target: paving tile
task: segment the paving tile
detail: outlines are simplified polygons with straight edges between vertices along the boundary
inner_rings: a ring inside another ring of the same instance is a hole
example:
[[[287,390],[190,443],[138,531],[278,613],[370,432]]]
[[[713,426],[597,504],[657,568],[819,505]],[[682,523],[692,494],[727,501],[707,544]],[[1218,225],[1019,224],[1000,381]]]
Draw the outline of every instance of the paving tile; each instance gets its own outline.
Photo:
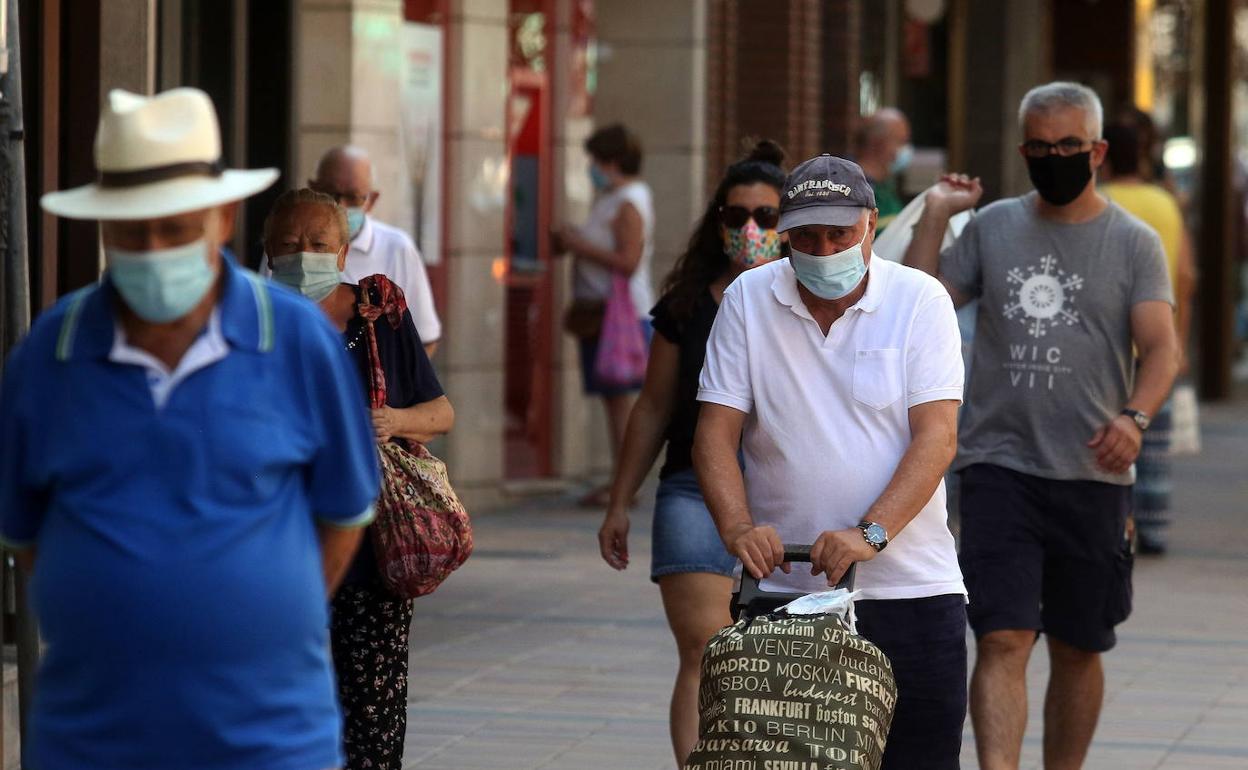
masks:
[[[596,553],[597,515],[574,509],[570,499],[540,501],[477,517],[478,554],[436,593],[417,601],[413,624],[406,770],[672,770],[666,711],[677,660],[656,589],[648,579],[648,512],[635,513],[631,546],[637,562],[622,575],[605,567]],[[1243,447],[1248,445],[1248,408],[1207,408],[1206,453],[1176,462],[1174,510],[1182,525],[1172,529],[1172,552],[1163,558],[1137,560],[1135,613],[1119,630],[1119,646],[1106,656],[1106,702],[1087,770],[1184,770],[1248,768],[1248,590],[1248,531],[1240,521],[1248,496],[1248,475],[1242,472]],[[1028,668],[1030,718],[1020,769],[1041,770],[1041,718],[1048,662],[1043,642],[1036,647]],[[977,768],[970,724],[964,734],[963,768]]]

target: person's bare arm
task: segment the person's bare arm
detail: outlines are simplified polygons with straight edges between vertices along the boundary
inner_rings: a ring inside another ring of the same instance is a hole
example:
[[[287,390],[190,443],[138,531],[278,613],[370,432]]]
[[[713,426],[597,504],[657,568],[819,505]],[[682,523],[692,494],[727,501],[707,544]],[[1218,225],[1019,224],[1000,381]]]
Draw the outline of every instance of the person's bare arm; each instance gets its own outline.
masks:
[[[971,179],[963,175],[946,175],[925,194],[923,210],[903,259],[905,265],[921,270],[939,279],[945,286],[956,308],[966,304],[971,298],[951,285],[939,272],[940,249],[950,218],[960,212],[973,208],[982,196],[983,190],[978,178]]]
[[[432,359],[438,349],[440,341],[435,341],[433,342],[425,343],[423,347],[428,358]]]
[[[677,398],[679,366],[679,348],[660,334],[656,334],[651,345],[643,388],[630,414],[610,493],[608,508],[599,532],[600,551],[607,564],[618,570],[626,569],[629,559],[627,539],[629,528],[629,506],[663,447],[665,433],[670,422]]]
[[[455,413],[450,401],[445,395],[432,400],[401,409],[388,407],[371,410],[375,433],[380,443],[395,437],[426,443],[436,437],[448,433],[454,425]]]
[[[1168,397],[1179,368],[1179,352],[1175,329],[1173,307],[1166,301],[1145,301],[1134,304],[1130,316],[1132,336],[1139,360],[1134,390],[1125,407],[1155,416]],[[1122,473],[1128,470],[1139,454],[1143,434],[1132,419],[1120,414],[1098,430],[1087,444],[1095,452],[1098,466],[1111,473]]]
[[[907,411],[912,438],[888,485],[863,516],[863,520],[879,524],[887,530],[890,540],[895,539],[931,499],[956,453],[958,401],[940,400],[917,405]],[[877,552],[864,539],[862,530],[855,528],[822,532],[811,551],[811,574],[826,573],[829,585],[835,585],[852,563],[872,560]]]
[[[631,203],[626,202],[621,205],[612,225],[612,229],[616,246],[615,250],[603,249],[589,243],[574,230],[569,229],[561,234],[560,241],[577,257],[589,260],[617,272],[630,275],[635,271],[640,263],[644,248],[644,226],[640,213]]]
[[[1186,373],[1188,369],[1187,348],[1190,338],[1192,319],[1192,303],[1198,281],[1198,269],[1194,253],[1192,238],[1188,229],[1183,227],[1182,238],[1177,262],[1175,296],[1176,301],[1175,318],[1176,332],[1180,355],[1180,374]]]
[[[320,542],[323,574],[328,596],[333,596],[346,573],[361,541],[364,527],[344,528],[325,523],[318,523],[317,528]]]
[[[729,552],[741,560],[744,568],[757,579],[768,577],[778,565],[788,571],[788,566],[783,563],[784,546],[774,528],[755,526],[749,510],[743,477],[737,456],[746,413],[730,407],[711,403],[702,403],[693,452],[694,465],[703,495],[721,537]]]

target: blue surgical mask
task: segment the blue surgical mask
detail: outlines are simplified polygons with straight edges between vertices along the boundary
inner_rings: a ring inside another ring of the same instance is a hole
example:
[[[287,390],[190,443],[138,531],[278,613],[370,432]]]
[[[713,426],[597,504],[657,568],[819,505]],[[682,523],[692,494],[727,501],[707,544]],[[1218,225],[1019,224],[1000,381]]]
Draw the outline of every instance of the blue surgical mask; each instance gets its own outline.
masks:
[[[594,189],[600,192],[608,189],[610,185],[610,180],[606,173],[596,164],[591,163],[589,167],[589,176]]]
[[[862,249],[866,236],[864,232],[863,240],[846,250],[834,254],[823,256],[810,255],[791,248],[790,262],[799,282],[815,295],[825,300],[835,300],[845,297],[859,285],[867,271],[866,263]]]
[[[300,252],[271,258],[273,280],[288,286],[315,302],[319,302],[330,294],[341,282],[341,274],[338,268],[338,255],[334,253]]]
[[[895,176],[900,174],[907,170],[913,160],[914,154],[914,146],[908,143],[900,148],[890,166],[890,173]]]
[[[208,243],[202,238],[190,243],[166,249],[131,251],[114,248],[105,248],[109,278],[127,306],[142,319],[151,323],[167,323],[186,316],[205,296],[216,280],[217,272],[208,262]]]
[[[349,240],[355,238],[361,230],[365,222],[366,213],[363,207],[348,207],[346,210],[348,221]]]

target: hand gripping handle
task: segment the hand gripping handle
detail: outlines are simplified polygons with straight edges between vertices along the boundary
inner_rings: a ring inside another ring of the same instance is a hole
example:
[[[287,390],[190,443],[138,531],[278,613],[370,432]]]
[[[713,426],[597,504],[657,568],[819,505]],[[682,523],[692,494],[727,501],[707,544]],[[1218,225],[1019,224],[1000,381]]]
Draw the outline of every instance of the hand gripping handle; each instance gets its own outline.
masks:
[[[743,569],[740,590],[734,602],[734,616],[739,614],[757,600],[765,600],[769,603],[779,602],[785,604],[808,594],[805,593],[773,592],[761,589],[760,580],[755,578]],[[783,558],[786,563],[809,563],[812,546],[785,544]],[[856,564],[851,564],[835,587],[853,590],[856,568]]]

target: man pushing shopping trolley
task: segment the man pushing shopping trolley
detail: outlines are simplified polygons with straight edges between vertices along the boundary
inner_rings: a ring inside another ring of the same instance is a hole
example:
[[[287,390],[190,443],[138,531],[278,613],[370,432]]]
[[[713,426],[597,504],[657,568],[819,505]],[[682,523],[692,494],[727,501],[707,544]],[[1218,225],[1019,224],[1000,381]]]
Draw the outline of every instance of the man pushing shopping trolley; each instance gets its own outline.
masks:
[[[743,274],[726,290],[709,342],[698,397],[703,404],[693,453],[699,480],[723,541],[762,588],[801,593],[824,592],[856,564],[857,630],[886,656],[899,693],[881,768],[957,768],[966,706],[966,593],[947,521],[943,477],[956,451],[956,420],[964,382],[959,333],[951,298],[940,283],[925,273],[870,256],[877,215],[873,191],[857,164],[826,154],[806,161],[791,173],[782,194],[779,230],[788,234],[788,258]],[[785,543],[812,543],[809,567],[785,562]]]

